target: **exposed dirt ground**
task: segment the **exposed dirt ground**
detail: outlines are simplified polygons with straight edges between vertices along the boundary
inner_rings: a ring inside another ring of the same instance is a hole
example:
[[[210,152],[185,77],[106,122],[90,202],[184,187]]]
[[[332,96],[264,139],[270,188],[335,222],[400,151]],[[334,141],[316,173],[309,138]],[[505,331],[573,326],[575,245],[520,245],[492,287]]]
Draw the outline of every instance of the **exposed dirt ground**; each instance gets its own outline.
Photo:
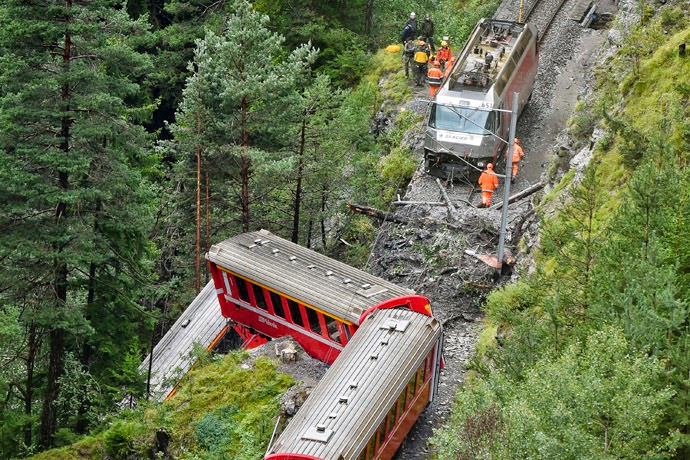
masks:
[[[453,397],[465,377],[466,366],[472,357],[482,322],[481,304],[491,289],[515,279],[529,264],[528,254],[517,254],[512,246],[528,216],[534,226],[538,217],[533,215],[532,196],[509,206],[506,251],[515,253],[517,264],[514,270],[500,276],[497,270],[480,260],[480,256],[496,256],[500,232],[501,210],[475,208],[480,201],[479,193],[470,193],[466,188],[446,186],[423,172],[423,132],[421,128],[409,132],[404,141],[412,145],[420,166],[402,200],[435,202],[444,201],[440,185],[444,186],[454,202],[462,204],[452,213],[447,206],[429,205],[410,205],[391,208],[397,217],[409,220],[408,224],[384,223],[373,249],[370,270],[373,274],[410,288],[430,299],[433,312],[444,325],[445,339],[444,356],[445,368],[442,372],[438,396],[427,408],[396,455],[396,460],[418,460],[430,458],[431,450],[427,443],[436,428],[443,426],[449,415]],[[532,100],[520,118],[517,131],[527,155],[514,187],[515,192],[545,179],[545,173],[556,152],[568,147],[562,133],[578,100],[586,91],[592,70],[609,31],[580,28],[569,24],[567,35],[554,32],[554,40],[544,40],[541,47],[539,70]],[[326,368],[301,352],[296,363],[281,365],[281,370],[291,373],[306,384],[284,398],[283,407],[285,413],[291,415],[307,392],[318,380]],[[426,113],[429,95],[427,87],[417,90],[415,99],[405,105],[405,109]],[[514,5],[506,1],[495,16],[502,19],[515,19]],[[601,9],[615,13],[616,5],[609,2],[601,4]],[[494,196],[502,197],[504,191],[500,188]],[[388,108],[393,119],[397,109]]]

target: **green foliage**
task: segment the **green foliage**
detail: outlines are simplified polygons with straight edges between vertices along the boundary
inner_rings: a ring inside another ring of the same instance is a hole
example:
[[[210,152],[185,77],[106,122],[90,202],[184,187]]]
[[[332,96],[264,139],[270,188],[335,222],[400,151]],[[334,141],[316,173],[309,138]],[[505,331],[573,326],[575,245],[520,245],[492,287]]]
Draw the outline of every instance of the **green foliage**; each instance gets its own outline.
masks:
[[[624,458],[628,459],[669,458],[672,451],[670,434],[663,429],[663,408],[673,395],[672,390],[659,388],[658,378],[663,368],[657,360],[641,355],[630,355],[628,346],[621,331],[614,328],[606,328],[587,338],[585,343],[573,342],[558,359],[540,359],[522,381],[514,381],[497,372],[488,380],[461,391],[455,399],[451,425],[435,434],[433,444],[438,450],[437,459],[546,459],[605,459]]]
[[[97,452],[104,452],[109,460],[137,460],[161,454],[156,438],[161,433],[169,438],[168,454],[174,458],[237,459],[247,460],[261,458],[272,433],[274,420],[278,413],[280,396],[294,383],[291,377],[276,373],[274,361],[260,357],[250,366],[243,365],[248,356],[246,352],[235,352],[222,358],[197,365],[172,399],[164,404],[147,403],[142,401],[136,410],[122,413],[119,418],[106,420],[102,433],[62,449],[52,450],[36,456],[34,460],[58,458],[71,459],[85,459],[102,458]]]
[[[133,460],[145,457],[151,441],[150,436],[147,436],[144,425],[139,421],[135,420],[116,420],[103,435],[103,444],[105,452],[116,460]]]
[[[389,154],[382,158],[380,167],[382,178],[387,180],[398,190],[405,187],[412,178],[416,168],[416,162],[413,154],[408,147],[394,147]],[[384,197],[388,199],[394,198],[391,196]]]
[[[688,27],[689,23],[688,17],[685,11],[680,7],[673,7],[669,8],[665,8],[661,10],[661,20],[662,26],[666,29],[680,29]]]
[[[576,103],[576,105],[574,109],[575,113],[568,122],[569,131],[577,140],[584,141],[589,139],[594,128],[594,117],[586,101],[581,100]]]

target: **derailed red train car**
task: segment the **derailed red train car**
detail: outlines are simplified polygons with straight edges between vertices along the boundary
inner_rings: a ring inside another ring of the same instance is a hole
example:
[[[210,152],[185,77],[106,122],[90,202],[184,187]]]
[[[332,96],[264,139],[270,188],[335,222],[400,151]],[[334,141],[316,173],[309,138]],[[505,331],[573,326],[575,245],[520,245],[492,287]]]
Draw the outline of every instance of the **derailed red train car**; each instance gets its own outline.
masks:
[[[514,94],[519,93],[517,113],[521,113],[532,95],[538,64],[538,31],[533,24],[491,19],[481,19],[476,25],[431,106],[428,117],[424,146],[425,168],[429,174],[446,179],[474,182],[488,162],[495,163],[506,149]]]
[[[438,384],[442,342],[442,326],[435,318],[403,308],[375,310],[365,320],[351,341],[329,370],[277,440],[269,448],[264,460],[390,460],[425,407],[434,397]]]
[[[409,290],[337,261],[281,238],[265,230],[237,235],[212,246],[206,256],[210,267],[223,315],[235,323],[234,327],[249,347],[263,343],[266,339],[291,336],[313,357],[331,364],[350,341],[362,321],[370,312],[380,309],[404,307],[428,316],[431,312],[428,300]]]

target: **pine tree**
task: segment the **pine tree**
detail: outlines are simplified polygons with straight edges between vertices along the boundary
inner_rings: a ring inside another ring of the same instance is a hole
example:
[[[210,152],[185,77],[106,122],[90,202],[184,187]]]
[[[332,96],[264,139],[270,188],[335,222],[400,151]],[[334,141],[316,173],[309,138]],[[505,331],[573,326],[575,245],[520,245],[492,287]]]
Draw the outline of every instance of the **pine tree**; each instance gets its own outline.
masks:
[[[147,166],[144,131],[133,122],[139,116],[136,80],[150,68],[148,58],[132,50],[148,38],[145,24],[132,22],[126,14],[123,1],[97,0],[46,1],[41,3],[7,0],[0,3],[0,49],[4,50],[0,59],[0,165],[0,225],[3,235],[0,245],[0,303],[21,309],[27,343],[35,345],[39,331],[46,333],[47,360],[36,363],[47,375],[42,393],[40,444],[48,448],[58,427],[57,404],[66,351],[73,350],[87,367],[97,362],[104,367],[118,359],[118,349],[134,338],[138,307],[130,301],[147,276],[149,209],[150,197],[140,170]],[[25,415],[34,416],[35,383],[32,376],[34,363],[27,363],[25,374]],[[32,444],[29,426],[23,442]],[[94,331],[98,341],[88,339]]]
[[[208,31],[205,38],[198,43],[176,123],[171,128],[175,138],[170,147],[180,155],[180,202],[191,202],[189,191],[194,190],[197,196],[205,195],[199,188],[191,186],[191,180],[201,181],[201,175],[207,174],[209,183],[206,193],[209,197],[208,210],[213,218],[212,234],[221,229],[226,234],[249,229],[276,220],[267,215],[275,205],[265,199],[277,190],[285,187],[285,180],[292,168],[293,158],[285,152],[288,129],[296,111],[298,83],[308,72],[316,52],[308,45],[300,46],[286,57],[282,48],[283,38],[268,29],[268,18],[256,12],[247,1],[236,1],[232,7],[233,14],[229,16],[220,33]],[[252,207],[263,207],[267,209],[252,213]],[[180,213],[184,214],[189,206],[180,206]],[[202,200],[195,199],[197,210]],[[197,250],[197,261],[202,252]],[[192,174],[192,170],[205,172]]]

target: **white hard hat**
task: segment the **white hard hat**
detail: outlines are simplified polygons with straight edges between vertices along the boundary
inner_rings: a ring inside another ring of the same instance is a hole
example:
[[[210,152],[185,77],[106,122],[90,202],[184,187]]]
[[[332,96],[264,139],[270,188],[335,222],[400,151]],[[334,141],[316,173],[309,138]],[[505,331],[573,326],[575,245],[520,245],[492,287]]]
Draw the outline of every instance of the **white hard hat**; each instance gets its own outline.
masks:
[[[411,19],[412,18],[416,17],[416,13],[415,12],[411,12],[410,15]]]

